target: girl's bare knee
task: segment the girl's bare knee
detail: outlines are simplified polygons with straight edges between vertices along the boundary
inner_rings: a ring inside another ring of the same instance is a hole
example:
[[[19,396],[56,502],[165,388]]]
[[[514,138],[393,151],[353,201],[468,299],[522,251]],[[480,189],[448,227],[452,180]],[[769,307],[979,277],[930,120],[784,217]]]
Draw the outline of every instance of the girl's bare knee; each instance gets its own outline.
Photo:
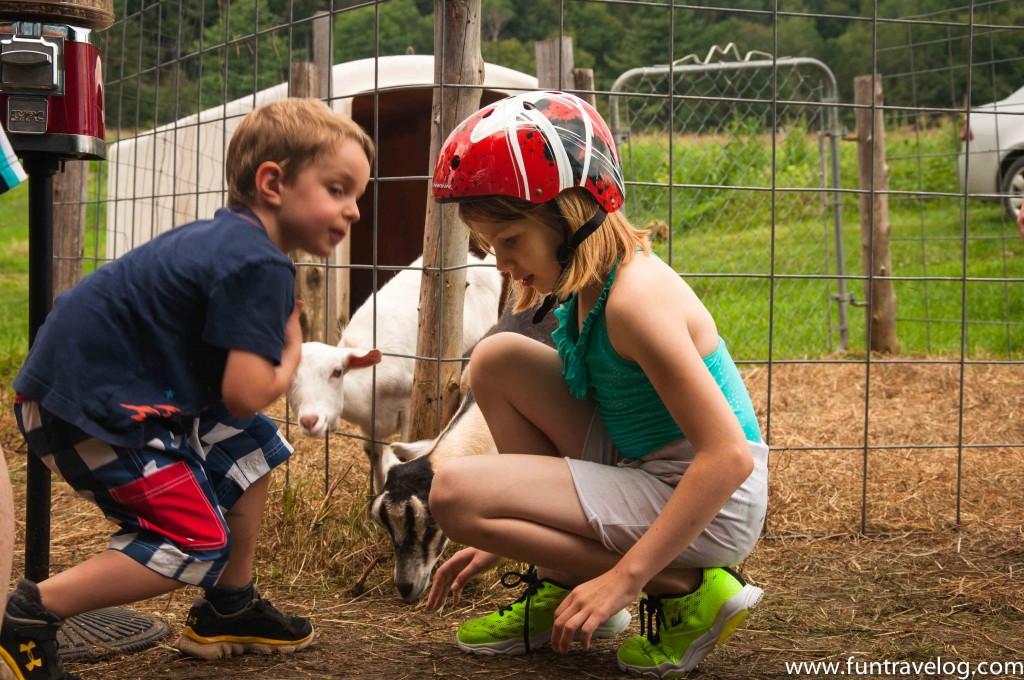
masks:
[[[457,525],[459,519],[465,516],[467,509],[466,488],[464,482],[464,474],[459,470],[461,459],[455,459],[437,470],[431,483],[431,488],[428,500],[428,504],[431,512],[438,524],[445,533]]]
[[[510,346],[510,333],[499,333],[492,336],[486,337],[477,344],[472,352],[471,359],[470,385],[475,394],[485,388],[488,383],[493,383],[493,376],[496,371],[500,371],[503,363],[507,359]]]
[[[474,393],[496,383],[495,377],[521,375],[525,367],[533,363],[534,357],[531,351],[540,348],[549,349],[541,343],[514,332],[501,332],[483,339],[475,347],[471,356],[471,366],[470,383]]]

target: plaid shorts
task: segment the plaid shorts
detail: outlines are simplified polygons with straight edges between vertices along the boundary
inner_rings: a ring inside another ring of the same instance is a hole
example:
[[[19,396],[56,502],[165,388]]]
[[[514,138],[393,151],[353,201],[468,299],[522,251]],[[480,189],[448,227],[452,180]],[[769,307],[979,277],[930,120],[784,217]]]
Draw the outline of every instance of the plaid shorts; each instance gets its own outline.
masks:
[[[62,476],[79,495],[95,503],[109,519],[121,528],[111,538],[110,546],[163,576],[204,588],[215,585],[230,555],[230,534],[224,516],[249,486],[290,457],[292,449],[271,420],[262,415],[241,419],[230,416],[223,404],[203,412],[192,424],[191,432],[175,433],[166,430],[140,448],[117,447],[94,438],[46,411],[33,401],[24,400],[15,404],[16,419],[32,454],[39,456],[50,469]]]

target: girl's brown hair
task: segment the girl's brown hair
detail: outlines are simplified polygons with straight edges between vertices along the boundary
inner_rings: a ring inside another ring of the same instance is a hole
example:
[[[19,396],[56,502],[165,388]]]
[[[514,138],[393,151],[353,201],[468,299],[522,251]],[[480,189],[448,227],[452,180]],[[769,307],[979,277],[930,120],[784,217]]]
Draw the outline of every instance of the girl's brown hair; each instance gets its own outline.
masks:
[[[574,253],[553,294],[559,299],[564,299],[592,283],[601,281],[607,276],[617,259],[627,263],[638,250],[650,254],[649,231],[635,228],[620,210],[609,214],[601,225],[581,243]],[[521,219],[528,219],[562,234],[565,242],[597,212],[598,205],[587,189],[573,188],[562,192],[554,199],[545,203],[537,204],[511,197],[495,197],[459,203],[459,216],[468,226],[475,222],[492,224]],[[541,294],[531,288],[523,288],[519,282],[513,282],[512,290],[516,300],[515,312],[521,312],[537,302]]]

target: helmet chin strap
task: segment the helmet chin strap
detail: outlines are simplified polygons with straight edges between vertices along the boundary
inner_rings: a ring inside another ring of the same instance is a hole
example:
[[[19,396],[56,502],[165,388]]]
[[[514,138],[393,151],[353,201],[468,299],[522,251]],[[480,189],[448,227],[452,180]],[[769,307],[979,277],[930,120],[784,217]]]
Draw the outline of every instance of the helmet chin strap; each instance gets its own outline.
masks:
[[[560,273],[555,285],[556,289],[567,268],[575,251],[584,240],[589,236],[603,223],[607,216],[607,212],[598,207],[594,215],[574,233],[568,243],[559,246],[556,256],[561,268]],[[543,303],[534,316],[532,321],[535,325],[540,322],[558,301],[553,293],[547,295]]]

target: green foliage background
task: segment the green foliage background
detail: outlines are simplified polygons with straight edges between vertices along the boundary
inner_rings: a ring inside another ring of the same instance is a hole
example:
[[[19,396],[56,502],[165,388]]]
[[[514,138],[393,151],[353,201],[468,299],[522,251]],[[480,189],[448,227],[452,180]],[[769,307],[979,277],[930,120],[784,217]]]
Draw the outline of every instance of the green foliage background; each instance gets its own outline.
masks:
[[[1024,84],[1024,60],[1020,59],[1020,27],[1024,25],[1024,2],[980,2],[972,19],[965,4],[942,0],[876,0],[843,0],[777,0],[754,0],[708,0],[698,9],[670,8],[669,2],[613,3],[578,0],[482,0],[481,27],[484,60],[534,74],[534,41],[568,35],[574,38],[576,67],[594,68],[597,89],[608,90],[618,75],[631,68],[666,63],[694,54],[704,57],[712,46],[735,42],[741,53],[756,50],[784,56],[816,57],[836,74],[842,102],[851,102],[853,77],[871,72],[873,47],[877,47],[877,71],[891,77],[885,88],[889,105],[948,108],[962,106],[966,93],[969,36],[973,35],[972,103],[999,100]],[[149,128],[287,80],[289,63],[310,59],[312,29],[311,17],[318,11],[331,11],[334,64],[372,56],[433,53],[433,0],[187,0],[179,3],[154,0],[116,1],[117,25],[100,35],[108,62],[108,121],[111,128]]]
[[[736,41],[740,53],[758,50],[782,56],[815,57],[837,76],[840,104],[851,103],[853,78],[871,70],[873,60],[884,76],[889,131],[890,158],[911,159],[893,166],[893,190],[947,192],[948,197],[891,200],[894,269],[899,281],[900,338],[906,352],[957,354],[964,339],[969,356],[1020,357],[1024,342],[1024,291],[1018,283],[983,280],[1024,277],[1020,238],[997,206],[959,198],[955,175],[956,123],[950,110],[963,107],[969,74],[974,104],[1001,99],[1024,84],[1024,60],[1020,56],[1024,3],[999,0],[979,3],[972,18],[962,3],[937,0],[707,0],[697,10],[649,0],[641,3],[580,0],[482,0],[482,52],[488,62],[535,73],[533,41],[567,35],[574,37],[576,66],[594,68],[597,88],[606,91],[620,74],[633,67],[662,64]],[[118,23],[98,35],[106,57],[107,125],[114,132],[148,129],[287,80],[289,64],[310,59],[313,15],[331,11],[333,62],[433,51],[434,0],[114,0]],[[823,259],[802,246],[824,238],[821,216],[774,219],[764,193],[633,185],[630,206],[639,225],[658,218],[672,223],[671,242],[657,244],[658,252],[686,275],[728,330],[735,355],[747,359],[765,359],[769,318],[775,320],[772,354],[777,358],[821,355],[832,347],[829,289],[818,280],[779,280],[774,295],[763,277],[771,268],[766,244],[775,242],[775,272],[800,276],[821,274]],[[654,164],[635,170],[650,182],[731,186],[804,186],[807,168],[814,165],[816,140],[800,132],[783,138],[773,168],[763,129],[725,129],[728,142],[706,136],[678,140],[669,155],[665,139],[637,140],[630,162]],[[27,328],[27,223],[25,186],[0,198],[0,381],[16,367],[25,351]],[[842,207],[847,273],[860,272],[856,197],[845,194]],[[852,189],[856,179],[853,145],[842,146],[843,188]],[[781,193],[775,198],[778,215],[791,203],[818,204],[818,194]],[[863,350],[863,314],[851,309],[851,349]],[[929,127],[922,140],[914,140],[910,123]],[[95,173],[90,196],[107,196]],[[862,300],[859,280],[849,284]]]

